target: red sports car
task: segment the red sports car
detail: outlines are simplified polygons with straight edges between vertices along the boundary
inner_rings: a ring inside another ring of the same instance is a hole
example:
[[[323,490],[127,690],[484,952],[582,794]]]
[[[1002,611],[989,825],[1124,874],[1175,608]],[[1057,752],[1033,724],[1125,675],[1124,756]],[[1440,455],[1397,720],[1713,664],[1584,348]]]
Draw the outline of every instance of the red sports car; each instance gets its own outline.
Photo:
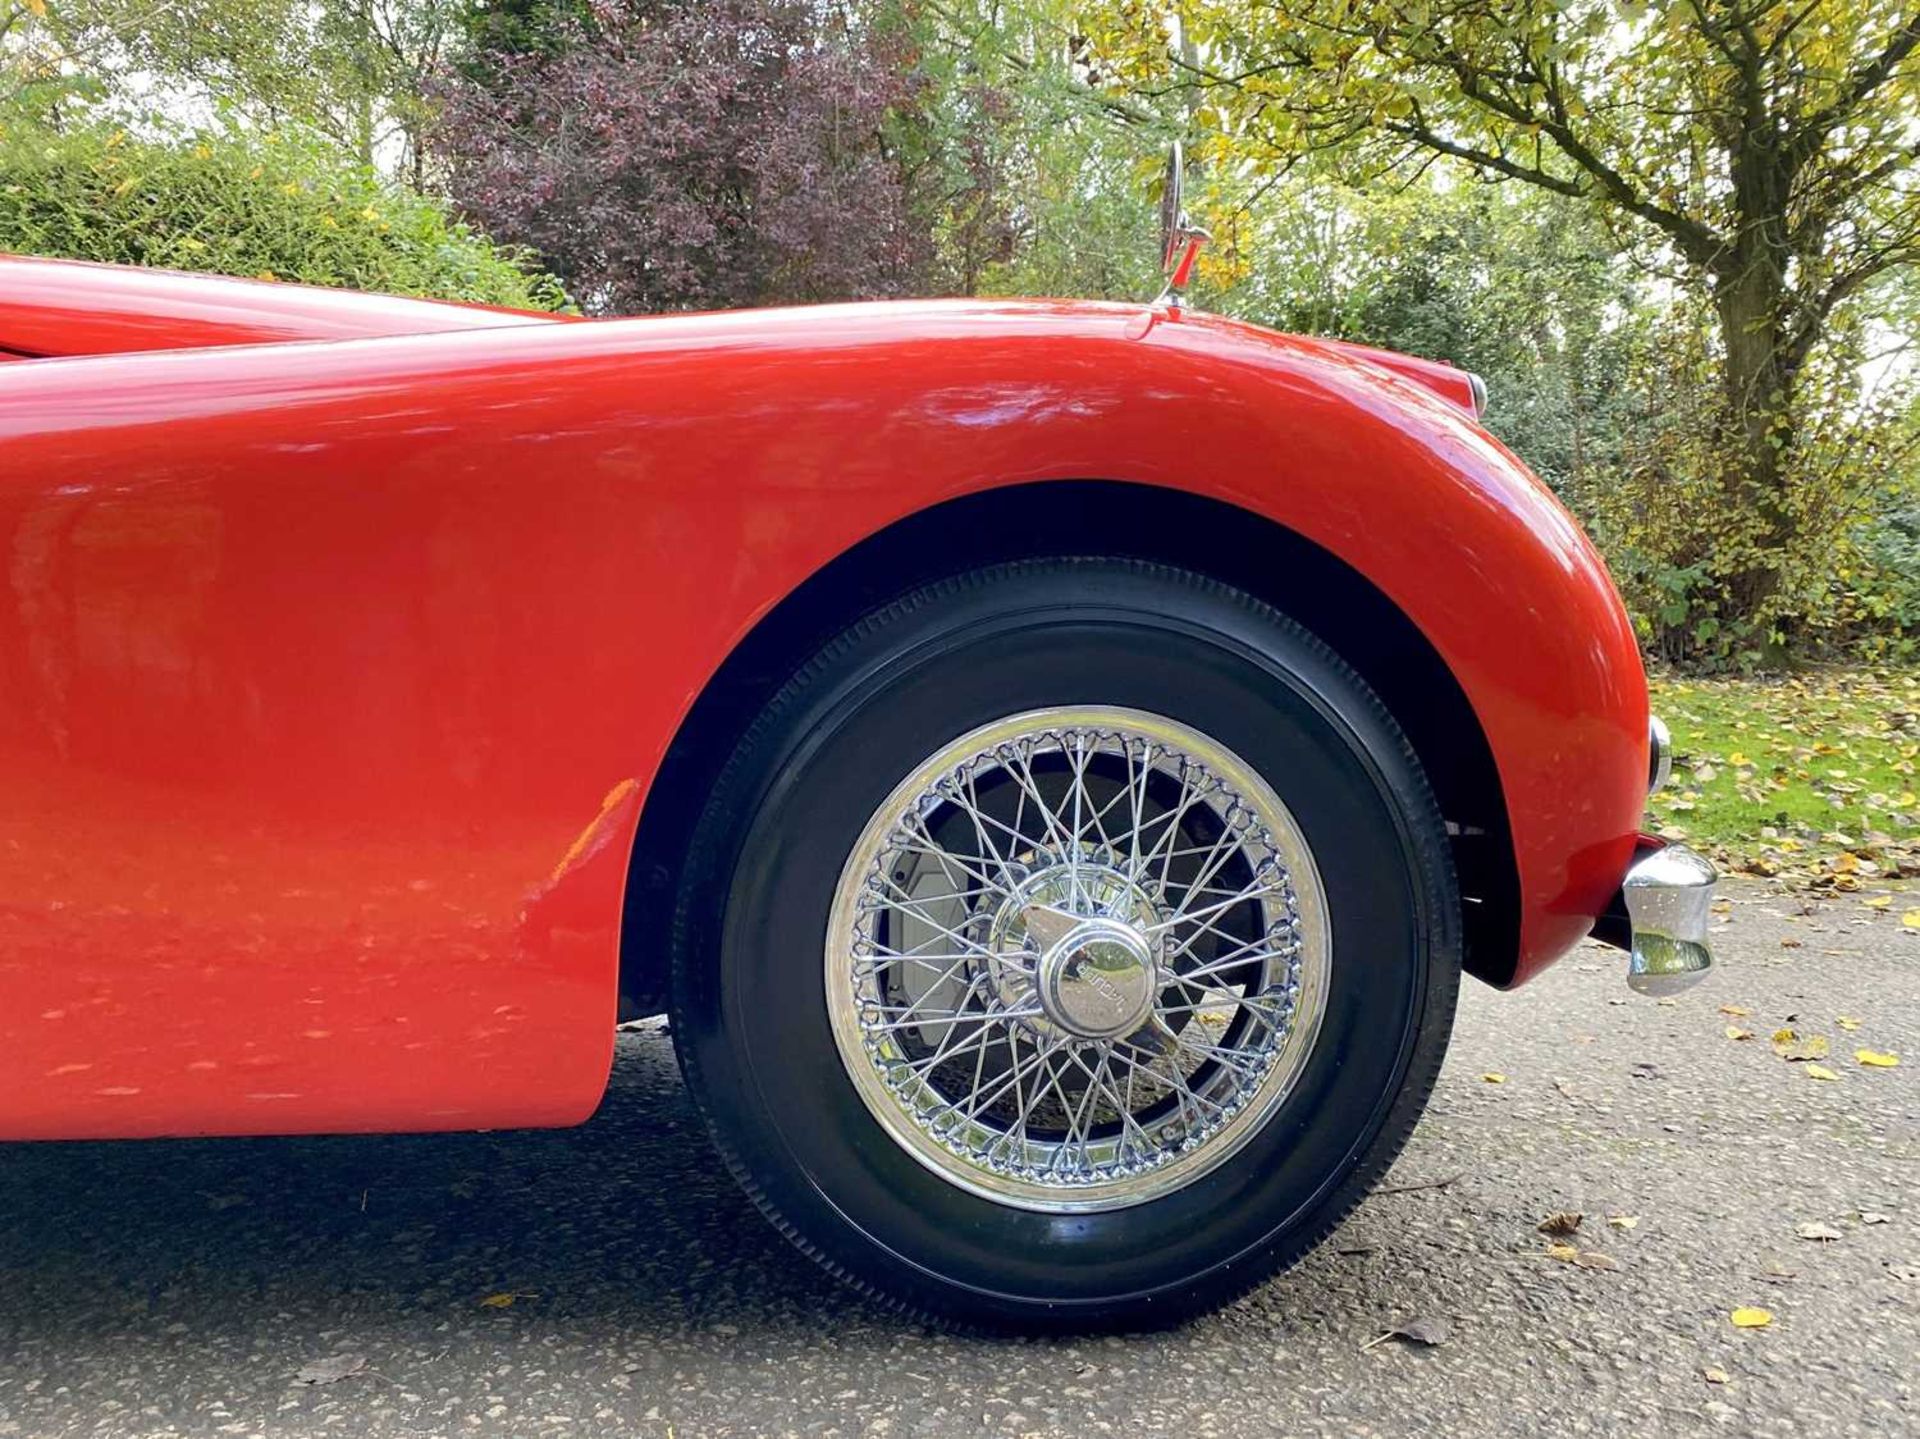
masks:
[[[1389,1164],[1419,1115],[1446,1047],[1460,973],[1513,987],[1593,931],[1624,946],[1642,988],[1699,974],[1712,868],[1636,831],[1665,755],[1631,628],[1599,557],[1552,496],[1478,423],[1479,383],[1449,366],[1267,331],[1162,303],[898,302],[588,322],[278,285],[28,260],[0,260],[0,1005],[0,1139],[566,1126],[593,1113],[607,1079],[617,1014],[663,1010],[721,1156],[780,1229],[828,1268],[907,1312],[983,1324],[1109,1326],[1177,1319],[1241,1293],[1327,1235]]]

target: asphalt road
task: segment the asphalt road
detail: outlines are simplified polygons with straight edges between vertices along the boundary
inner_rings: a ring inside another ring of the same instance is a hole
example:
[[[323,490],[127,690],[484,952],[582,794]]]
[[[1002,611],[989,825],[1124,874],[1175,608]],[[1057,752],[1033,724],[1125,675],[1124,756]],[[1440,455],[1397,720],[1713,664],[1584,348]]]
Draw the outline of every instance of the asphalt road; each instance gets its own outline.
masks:
[[[1735,887],[1713,981],[1668,1005],[1628,996],[1615,954],[1589,947],[1520,995],[1470,988],[1433,1108],[1387,1186],[1308,1262],[1220,1316],[1168,1334],[1050,1342],[958,1339],[895,1323],[835,1289],[764,1225],[717,1169],[659,1033],[624,1036],[608,1104],[580,1131],[539,1134],[0,1147],[0,1435],[879,1435],[1639,1434],[1687,1432],[1890,1436],[1920,1433],[1920,931],[1868,910],[1854,896],[1801,916],[1797,900]],[[1773,1054],[1767,1035],[1788,1020],[1833,1042],[1827,1082]],[[1586,1215],[1572,1244],[1618,1265],[1588,1268],[1548,1256],[1535,1223],[1556,1210]],[[1441,1345],[1365,1344],[1389,1326],[1420,1318],[1446,1325]],[[365,1366],[332,1383],[299,1385],[302,1366],[340,1354]],[[1771,1310],[1769,1328],[1736,1330],[1728,1316],[1740,1305]],[[1900,1068],[1861,1067],[1856,1047],[1900,1052]],[[1837,1240],[1800,1239],[1802,1223],[1830,1225]]]

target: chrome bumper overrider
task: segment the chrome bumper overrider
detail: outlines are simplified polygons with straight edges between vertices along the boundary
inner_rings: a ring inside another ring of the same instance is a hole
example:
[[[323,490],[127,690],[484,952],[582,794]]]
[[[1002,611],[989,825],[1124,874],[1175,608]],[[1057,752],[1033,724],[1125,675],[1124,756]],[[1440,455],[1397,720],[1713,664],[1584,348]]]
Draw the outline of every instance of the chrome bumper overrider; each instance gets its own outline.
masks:
[[[1622,888],[1628,931],[1630,959],[1627,984],[1638,993],[1669,996],[1689,988],[1706,974],[1712,962],[1707,936],[1718,872],[1710,862],[1684,846],[1670,845],[1641,854],[1627,872]]]

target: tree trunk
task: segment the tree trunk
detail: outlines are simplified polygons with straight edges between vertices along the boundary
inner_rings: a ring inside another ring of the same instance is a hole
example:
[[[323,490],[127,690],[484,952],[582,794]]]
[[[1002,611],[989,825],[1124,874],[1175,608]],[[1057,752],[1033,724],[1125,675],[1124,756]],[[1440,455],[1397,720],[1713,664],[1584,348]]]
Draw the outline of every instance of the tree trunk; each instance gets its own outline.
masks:
[[[1788,286],[1787,204],[1795,172],[1761,98],[1753,95],[1740,133],[1731,140],[1729,155],[1736,221],[1732,240],[1713,270],[1713,291],[1725,353],[1726,443],[1737,466],[1735,495],[1761,523],[1754,538],[1762,552],[1730,579],[1734,618],[1752,621],[1775,595],[1780,581],[1779,554],[1795,540],[1796,522],[1788,496],[1790,451],[1794,436],[1799,360],[1789,345],[1797,299]]]
[[[1788,500],[1789,452],[1793,438],[1796,381],[1785,346],[1788,297],[1779,277],[1763,264],[1748,267],[1716,287],[1715,300],[1725,353],[1726,444],[1733,467],[1734,495],[1760,522],[1755,539],[1763,551],[1730,579],[1735,619],[1752,619],[1773,598],[1781,575],[1775,556],[1795,539],[1795,520]]]

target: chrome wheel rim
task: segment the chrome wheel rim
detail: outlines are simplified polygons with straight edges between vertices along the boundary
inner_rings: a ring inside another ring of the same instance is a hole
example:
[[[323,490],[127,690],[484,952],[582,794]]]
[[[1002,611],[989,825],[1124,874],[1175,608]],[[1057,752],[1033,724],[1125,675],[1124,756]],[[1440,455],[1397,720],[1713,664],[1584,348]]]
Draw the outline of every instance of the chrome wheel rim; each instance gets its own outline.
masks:
[[[1270,784],[1232,751],[1187,724],[1136,709],[1081,705],[1020,713],[978,728],[927,757],[880,804],[852,849],[837,885],[824,955],[827,1007],[837,1049],[858,1093],[890,1138],[922,1164],[966,1190],[1022,1208],[1080,1212],[1139,1205],[1189,1185],[1237,1153],[1283,1106],[1315,1044],[1326,990],[1330,947],[1324,888],[1301,830]]]

